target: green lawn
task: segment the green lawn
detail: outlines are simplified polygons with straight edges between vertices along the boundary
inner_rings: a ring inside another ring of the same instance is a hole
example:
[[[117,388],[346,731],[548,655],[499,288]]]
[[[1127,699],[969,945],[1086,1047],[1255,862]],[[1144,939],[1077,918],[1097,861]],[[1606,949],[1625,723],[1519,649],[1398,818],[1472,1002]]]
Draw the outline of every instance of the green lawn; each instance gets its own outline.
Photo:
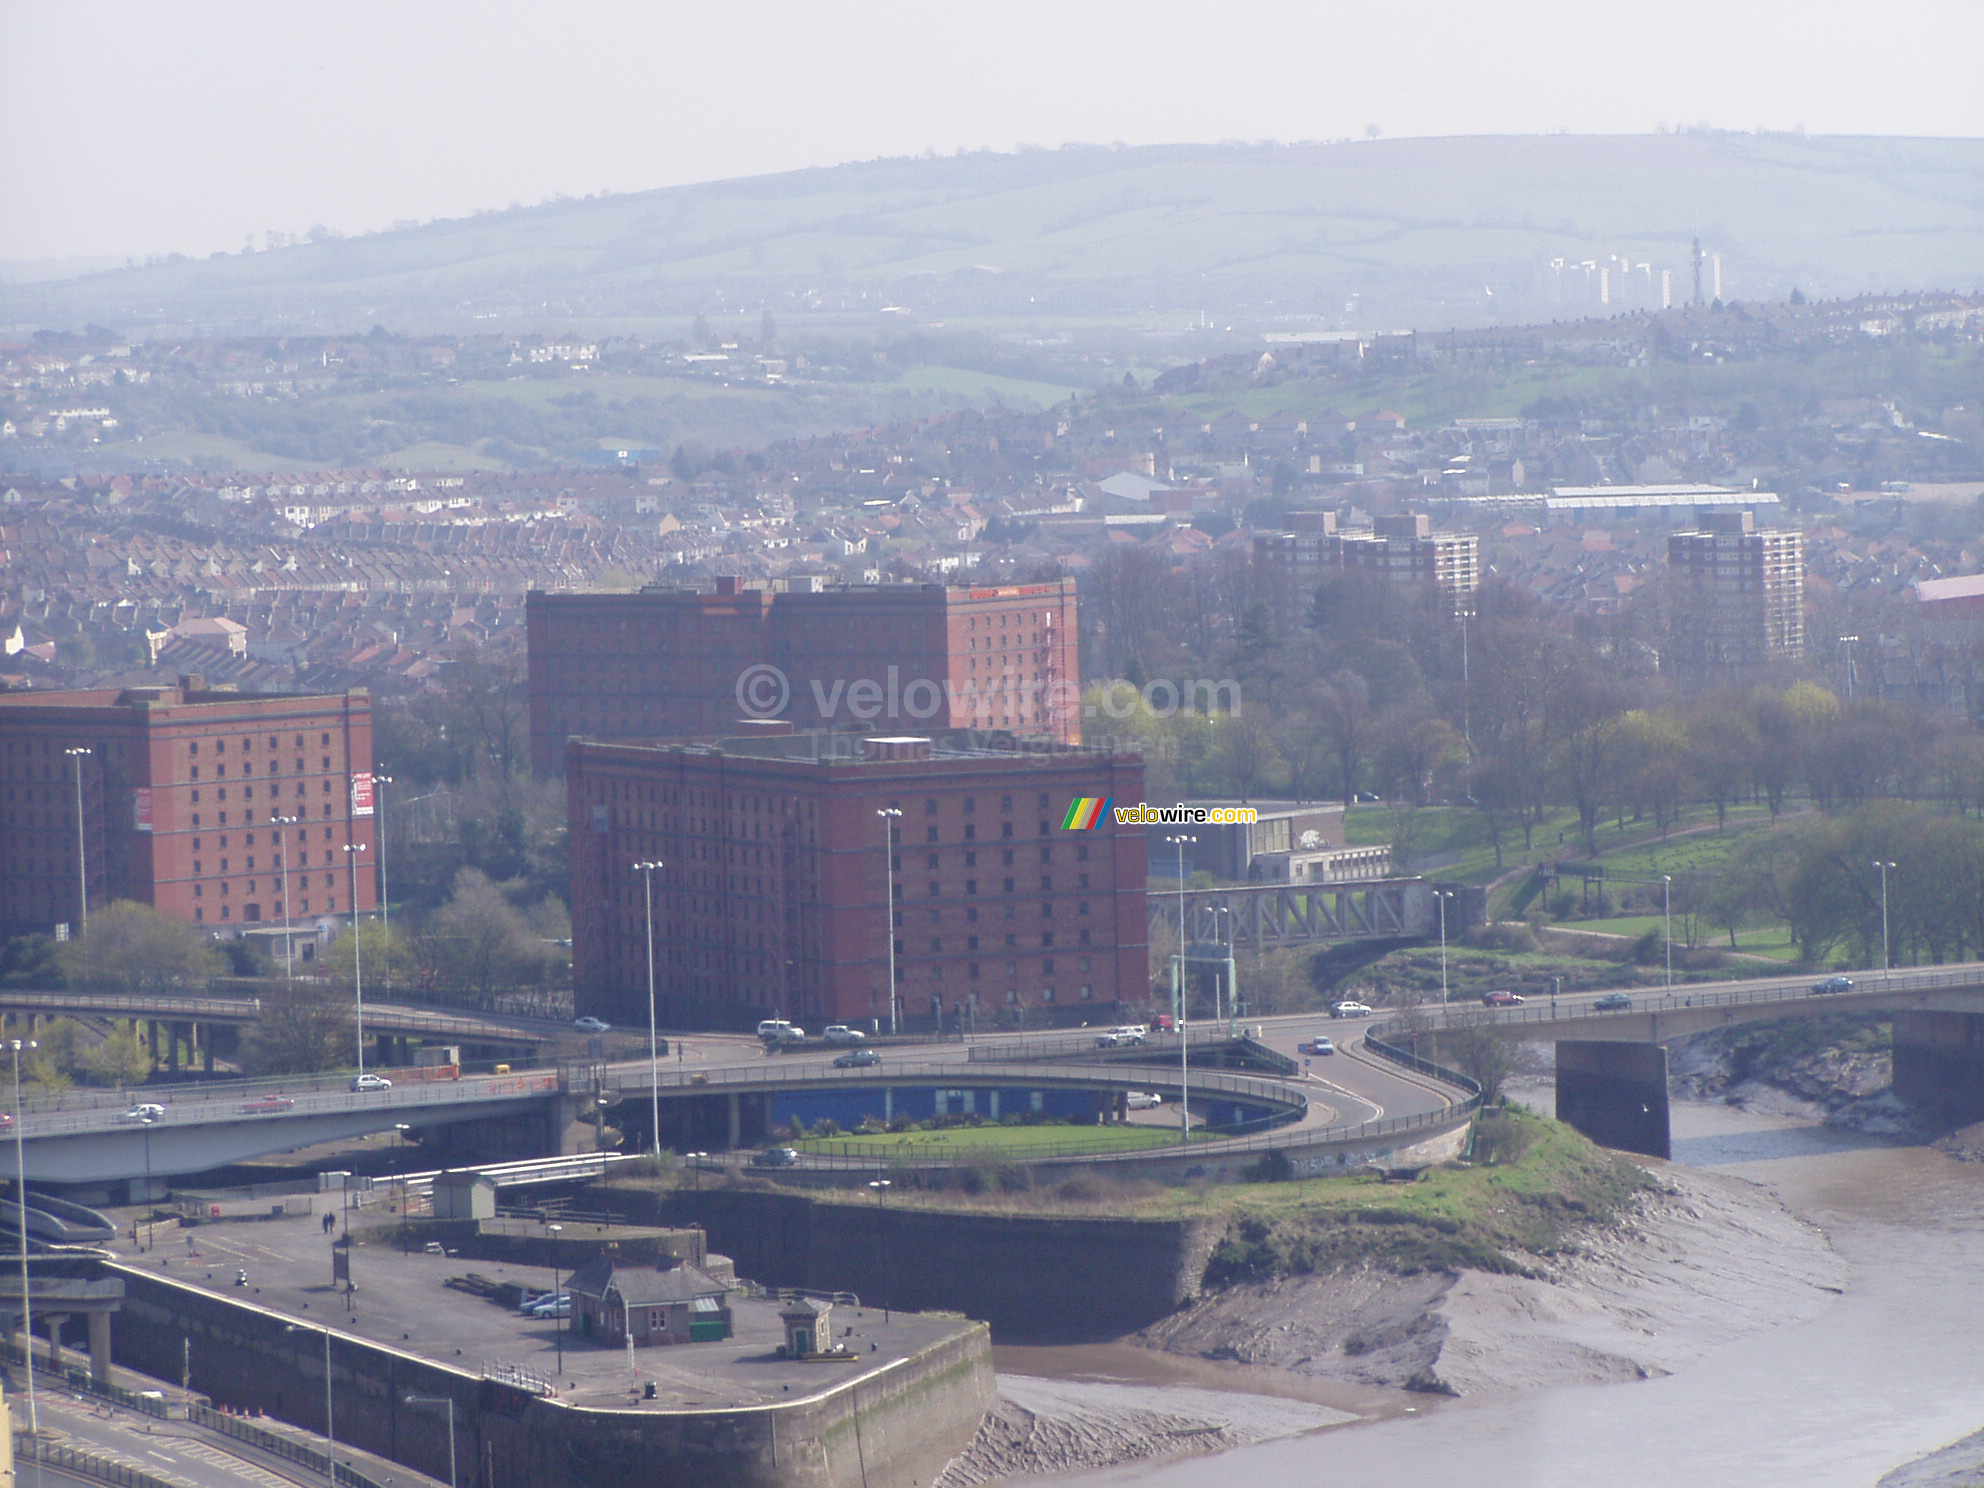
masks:
[[[920,365],[905,371],[895,385],[912,391],[948,394],[994,402],[1046,407],[1065,401],[1069,396],[1085,390],[1063,385],[1003,376],[969,369],[937,365]]]
[[[1136,1125],[987,1125],[936,1130],[799,1139],[792,1144],[801,1151],[830,1155],[878,1158],[890,1161],[951,1161],[968,1154],[984,1154],[988,1159],[1015,1161],[1049,1154],[1103,1152],[1175,1144],[1178,1140],[1177,1129]]]
[[[1792,962],[1799,961],[1799,953],[1786,924],[1774,924],[1738,930],[1736,949],[1742,952]],[[1662,927],[1663,917],[1659,915],[1631,915],[1608,918],[1557,922],[1552,928],[1598,932],[1635,938]],[[1725,933],[1704,931],[1701,936],[1701,949],[1729,950],[1728,938]],[[1681,924],[1675,926],[1677,947],[1683,944]]]

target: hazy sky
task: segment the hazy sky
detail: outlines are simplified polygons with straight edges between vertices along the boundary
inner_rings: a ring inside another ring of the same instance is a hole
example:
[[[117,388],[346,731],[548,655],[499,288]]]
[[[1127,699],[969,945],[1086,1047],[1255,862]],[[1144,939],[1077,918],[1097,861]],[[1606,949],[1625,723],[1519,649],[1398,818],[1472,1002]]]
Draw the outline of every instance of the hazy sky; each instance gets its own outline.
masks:
[[[1984,0],[1683,0],[1630,4],[1585,0],[1223,0],[1010,0],[812,3],[583,3],[289,0],[0,0],[0,259],[233,249],[271,229],[296,234],[319,222],[346,232],[601,189],[623,191],[879,156],[1036,143],[1334,139],[1377,125],[1388,135],[1515,132],[1642,133],[1673,122],[1833,133],[1984,135]]]

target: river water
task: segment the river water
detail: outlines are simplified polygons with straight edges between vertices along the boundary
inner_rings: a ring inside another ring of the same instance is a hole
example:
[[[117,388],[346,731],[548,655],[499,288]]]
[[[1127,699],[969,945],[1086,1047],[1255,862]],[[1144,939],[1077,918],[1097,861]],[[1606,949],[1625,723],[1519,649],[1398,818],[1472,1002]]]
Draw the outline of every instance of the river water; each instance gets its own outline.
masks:
[[[1457,1402],[1159,1466],[1137,1465],[1042,1482],[1146,1484],[1174,1488],[1457,1488],[1872,1488],[1885,1472],[1984,1427],[1984,1164],[1958,1163],[1930,1150],[1714,1105],[1675,1103],[1675,1160],[1758,1182],[1824,1230],[1852,1269],[1840,1300],[1816,1318],[1720,1346],[1674,1375],[1646,1382],[1554,1388],[1493,1400]],[[1030,1350],[1021,1368],[1044,1373],[1043,1350]]]

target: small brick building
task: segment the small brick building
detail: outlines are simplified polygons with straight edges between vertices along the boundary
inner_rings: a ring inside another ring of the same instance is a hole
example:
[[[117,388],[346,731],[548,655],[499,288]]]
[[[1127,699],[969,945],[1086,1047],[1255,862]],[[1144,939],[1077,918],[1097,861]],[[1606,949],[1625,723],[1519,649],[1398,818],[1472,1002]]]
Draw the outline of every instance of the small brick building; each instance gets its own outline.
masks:
[[[727,1301],[728,1287],[698,1269],[665,1256],[659,1265],[625,1265],[611,1255],[601,1255],[574,1272],[567,1286],[572,1298],[572,1328],[577,1335],[605,1345],[624,1346],[630,1334],[636,1347],[720,1340],[731,1336],[732,1317]]]

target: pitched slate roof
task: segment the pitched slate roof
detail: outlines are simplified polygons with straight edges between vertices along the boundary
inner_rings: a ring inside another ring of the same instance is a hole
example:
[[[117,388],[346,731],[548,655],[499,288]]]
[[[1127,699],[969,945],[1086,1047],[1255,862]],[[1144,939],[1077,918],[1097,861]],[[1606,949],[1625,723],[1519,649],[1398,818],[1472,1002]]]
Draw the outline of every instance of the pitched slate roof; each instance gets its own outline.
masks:
[[[613,1295],[626,1306],[644,1306],[693,1301],[701,1297],[722,1296],[729,1288],[691,1265],[683,1264],[662,1272],[651,1266],[618,1265],[610,1256],[601,1255],[578,1269],[568,1281],[571,1292],[601,1300]]]

